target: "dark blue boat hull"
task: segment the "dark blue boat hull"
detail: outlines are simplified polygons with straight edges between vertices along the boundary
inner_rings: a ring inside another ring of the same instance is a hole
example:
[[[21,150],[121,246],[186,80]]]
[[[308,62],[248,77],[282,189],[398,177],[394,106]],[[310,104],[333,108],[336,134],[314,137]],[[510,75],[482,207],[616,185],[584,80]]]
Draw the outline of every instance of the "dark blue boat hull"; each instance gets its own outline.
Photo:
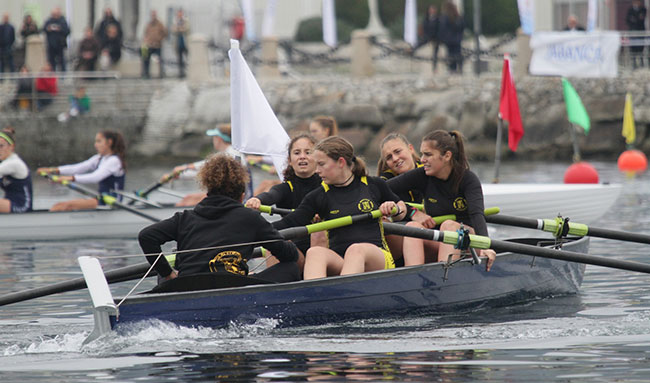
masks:
[[[313,325],[353,319],[378,318],[408,314],[434,313],[486,305],[505,305],[543,297],[578,293],[586,265],[519,254],[504,253],[499,255],[489,274],[483,265],[473,265],[468,261],[459,262],[445,272],[445,266],[439,263],[372,272],[355,275],[279,284],[261,285],[183,293],[147,294],[130,297],[119,307],[119,319],[111,318],[113,327],[132,322],[153,319],[168,321],[184,326],[223,327],[231,322],[251,323],[261,318],[279,319],[281,325]],[[564,244],[564,249],[586,253],[588,249],[588,237]]]

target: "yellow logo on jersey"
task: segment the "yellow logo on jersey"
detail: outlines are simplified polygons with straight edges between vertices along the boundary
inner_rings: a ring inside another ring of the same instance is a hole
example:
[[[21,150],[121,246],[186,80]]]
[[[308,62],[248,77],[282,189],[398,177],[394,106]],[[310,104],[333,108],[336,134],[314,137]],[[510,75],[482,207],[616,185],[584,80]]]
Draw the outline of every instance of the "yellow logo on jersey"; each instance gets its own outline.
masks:
[[[238,251],[232,251],[228,250],[218,253],[209,263],[209,268],[211,272],[218,272],[220,264],[228,272],[241,275],[245,275],[245,268],[246,262]]]
[[[334,215],[339,213],[341,211],[339,210],[333,210],[329,212],[331,213],[330,214]]]
[[[467,210],[467,202],[465,198],[461,197],[457,197],[454,201],[453,204],[454,208],[458,211],[463,211]]]
[[[358,209],[363,212],[369,212],[373,210],[374,208],[374,203],[372,200],[368,199],[363,199],[359,202],[358,206]]]
[[[436,199],[432,198],[428,198],[428,201],[435,204],[436,203],[438,202]]]

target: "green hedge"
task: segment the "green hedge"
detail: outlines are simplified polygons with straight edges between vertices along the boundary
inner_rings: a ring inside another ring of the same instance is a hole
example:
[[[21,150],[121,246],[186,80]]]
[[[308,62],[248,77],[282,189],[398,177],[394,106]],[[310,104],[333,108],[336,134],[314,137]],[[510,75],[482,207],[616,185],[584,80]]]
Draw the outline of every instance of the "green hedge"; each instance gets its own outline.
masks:
[[[337,36],[339,43],[345,44],[350,42],[351,32],[356,29],[362,29],[367,26],[369,19],[369,12],[367,0],[336,0],[335,4],[337,24]],[[295,41],[306,42],[317,42],[323,40],[322,33],[322,17],[313,17],[315,18],[305,19],[299,25],[295,37]]]
[[[294,40],[298,42],[323,42],[322,25],[322,21],[321,17],[316,17],[303,20],[298,27]],[[337,39],[340,44],[346,44],[350,42],[352,32],[355,28],[344,21],[338,18],[337,23]]]
[[[520,23],[518,11],[517,0],[490,0],[488,1],[481,1],[481,24],[482,34],[487,35],[498,35],[506,33],[515,33],[516,29],[520,26]],[[473,0],[464,0],[466,29],[473,32]]]
[[[519,18],[517,4],[517,0],[481,0],[481,12],[482,32],[486,35],[497,35],[505,33],[514,33],[519,26]],[[336,0],[337,34],[340,43],[347,43],[350,39],[351,30],[365,28],[369,20],[368,0]],[[383,24],[388,28],[392,37],[398,39],[403,38],[405,0],[383,0],[378,2],[379,8],[379,14]],[[303,20],[299,26],[295,37],[296,41],[322,41],[322,21],[320,17]],[[444,0],[417,0],[418,22],[420,24],[429,5],[436,5],[439,9]],[[473,32],[473,0],[464,0],[465,18],[467,31]]]

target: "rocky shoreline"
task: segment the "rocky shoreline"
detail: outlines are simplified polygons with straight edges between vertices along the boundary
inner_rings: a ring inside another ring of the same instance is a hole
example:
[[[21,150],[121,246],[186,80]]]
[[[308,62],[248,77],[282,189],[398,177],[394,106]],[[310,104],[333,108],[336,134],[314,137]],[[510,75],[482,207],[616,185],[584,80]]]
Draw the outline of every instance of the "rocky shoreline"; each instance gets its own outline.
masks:
[[[417,147],[422,136],[432,129],[459,129],[468,141],[467,149],[472,160],[494,160],[500,87],[500,77],[495,75],[477,77],[467,74],[463,76],[424,77],[415,75],[379,76],[364,79],[345,76],[314,77],[294,79],[260,80],[260,85],[282,124],[290,132],[305,129],[310,117],[321,114],[336,116],[341,128],[341,135],[349,139],[361,154],[372,161],[377,158],[379,141],[390,131],[403,132]],[[97,130],[108,128],[118,128],[124,131],[130,143],[130,157],[144,162],[165,160],[171,163],[190,158],[201,157],[210,152],[210,140],[204,136],[204,131],[230,119],[229,83],[224,80],[192,88],[184,81],[170,79],[161,81],[140,82],[138,87],[152,87],[149,92],[122,92],[118,100],[107,102],[89,113],[62,124],[56,120],[57,110],[39,113],[5,111],[0,118],[0,123],[13,125],[19,133],[19,153],[33,166],[49,163],[66,162],[84,158],[92,153],[92,138]],[[592,128],[588,135],[578,134],[582,155],[584,159],[615,160],[626,147],[621,132],[625,93],[630,91],[634,100],[637,135],[636,147],[645,151],[650,150],[647,128],[650,121],[650,72],[640,71],[614,79],[571,79],[572,83],[580,95],[591,118]],[[516,80],[525,133],[515,154],[508,151],[505,131],[503,149],[504,159],[571,161],[572,150],[560,78],[524,77]],[[101,95],[103,82],[96,81],[88,85],[89,94]],[[139,109],[131,106],[137,103],[144,105]],[[143,93],[150,99],[143,103]]]

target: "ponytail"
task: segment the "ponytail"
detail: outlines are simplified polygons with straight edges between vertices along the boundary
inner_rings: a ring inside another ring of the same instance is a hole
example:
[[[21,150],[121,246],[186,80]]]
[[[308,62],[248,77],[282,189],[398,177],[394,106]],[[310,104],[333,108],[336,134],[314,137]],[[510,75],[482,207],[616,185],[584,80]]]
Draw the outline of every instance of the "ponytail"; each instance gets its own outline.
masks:
[[[126,161],[126,142],[123,136],[120,132],[111,130],[103,130],[99,133],[106,139],[111,141],[111,150],[113,154],[117,155],[121,162],[123,170],[126,171],[127,166]]]
[[[317,144],[314,149],[322,152],[337,162],[339,158],[343,158],[355,177],[368,176],[367,168],[364,160],[355,156],[354,153],[354,149],[350,142],[338,136],[332,136],[324,139]]]

